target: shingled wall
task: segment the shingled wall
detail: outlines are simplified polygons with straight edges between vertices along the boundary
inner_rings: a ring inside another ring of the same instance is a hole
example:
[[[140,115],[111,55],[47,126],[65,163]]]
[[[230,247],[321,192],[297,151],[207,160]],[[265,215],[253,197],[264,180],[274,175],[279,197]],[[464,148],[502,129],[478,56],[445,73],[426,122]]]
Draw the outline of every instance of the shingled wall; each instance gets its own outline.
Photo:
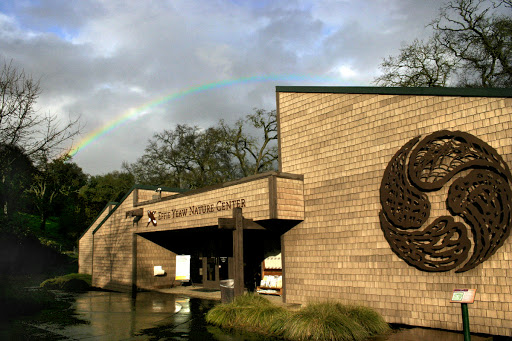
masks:
[[[219,218],[231,218],[235,207],[241,207],[245,218],[257,221],[282,219],[289,221],[303,220],[304,216],[302,177],[290,174],[279,174],[275,172],[269,172],[222,184],[181,194],[176,192],[155,191],[159,188],[148,189],[143,186],[136,186],[112,209],[105,209],[81,238],[79,256],[80,272],[92,274],[93,286],[112,290],[127,291],[137,288],[147,289],[170,286],[174,283],[176,254],[148,238],[152,233],[188,229],[194,233],[201,233],[196,227],[217,227]],[[154,276],[154,266],[162,266],[166,276]],[[156,227],[149,221],[148,212],[153,212],[157,222]],[[194,248],[194,239],[182,241]]]
[[[470,305],[471,332],[512,336],[512,300],[510,280],[512,276],[512,238],[508,238],[504,245],[489,259],[475,268],[464,273],[446,272],[424,272],[408,265],[393,253],[381,230],[379,219],[380,204],[379,189],[384,171],[392,156],[411,138],[445,129],[463,131],[474,135],[495,148],[508,165],[512,167],[512,100],[511,96],[490,97],[474,95],[469,97],[462,91],[439,90],[437,94],[423,95],[405,91],[383,91],[363,89],[358,93],[341,89],[335,91],[295,87],[278,87],[277,92],[281,171],[304,175],[305,220],[287,233],[284,238],[286,254],[286,300],[291,303],[333,300],[345,303],[367,305],[380,311],[388,322],[462,331],[460,304],[449,303],[454,288],[477,288],[476,302]],[[446,191],[430,198],[432,203],[432,217],[445,213]]]

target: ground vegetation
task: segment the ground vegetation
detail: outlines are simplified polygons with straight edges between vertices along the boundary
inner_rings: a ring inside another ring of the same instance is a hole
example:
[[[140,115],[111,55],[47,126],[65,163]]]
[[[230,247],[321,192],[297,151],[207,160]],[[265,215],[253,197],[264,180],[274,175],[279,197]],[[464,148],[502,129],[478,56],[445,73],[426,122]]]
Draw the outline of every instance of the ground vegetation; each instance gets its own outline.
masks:
[[[90,289],[92,284],[92,276],[88,274],[71,273],[65,275],[59,276],[45,280],[40,285],[41,288],[49,290],[60,290],[76,292],[86,291]]]
[[[258,295],[250,294],[235,298],[232,303],[217,305],[206,314],[206,322],[224,328],[254,332],[273,337],[283,338],[287,340],[316,340],[343,341],[366,340],[371,337],[385,334],[390,332],[390,327],[378,313],[367,307],[355,306],[348,306],[337,303],[313,303],[297,311],[288,310],[283,307],[274,305],[265,298]]]

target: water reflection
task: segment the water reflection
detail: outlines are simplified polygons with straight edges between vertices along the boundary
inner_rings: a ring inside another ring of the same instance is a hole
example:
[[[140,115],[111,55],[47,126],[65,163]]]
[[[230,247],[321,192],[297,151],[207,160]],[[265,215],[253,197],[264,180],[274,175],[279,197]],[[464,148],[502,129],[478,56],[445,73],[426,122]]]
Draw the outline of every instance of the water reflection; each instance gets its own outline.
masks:
[[[157,327],[145,329],[139,332],[139,335],[152,340],[196,340],[241,341],[259,341],[264,340],[269,341],[273,339],[256,334],[226,331],[214,326],[207,325],[203,316],[218,302],[194,298],[177,298],[176,302],[183,307],[180,312],[174,315],[172,321],[168,321]]]
[[[7,339],[69,340],[217,340],[222,341],[255,340],[271,340],[260,335],[228,332],[206,324],[205,315],[213,306],[220,303],[216,301],[152,292],[138,293],[135,298],[126,293],[92,291],[87,293],[68,295],[62,295],[61,299],[74,300],[73,307],[76,317],[87,322],[86,324],[70,325],[64,326],[50,322],[39,322],[35,319],[31,321],[26,319],[18,325],[25,326],[24,330],[7,330],[2,333],[0,328],[0,335],[7,336]],[[60,313],[67,314],[68,310]]]
[[[0,339],[11,340],[202,340],[233,341],[268,341],[276,339],[256,334],[237,332],[231,332],[206,324],[204,316],[218,302],[209,300],[152,292],[138,293],[134,299],[130,294],[121,293],[93,291],[81,294],[60,293],[59,299],[74,301],[73,307],[78,318],[88,322],[85,324],[64,326],[57,322],[42,322],[36,318],[24,317],[17,321],[9,321],[9,325],[0,325]],[[430,329],[412,328],[390,336],[377,337],[370,340],[421,340],[425,339],[448,340],[459,340],[462,333],[441,331],[437,331]],[[51,315],[55,315],[56,321],[69,310],[57,313],[53,311]],[[472,339],[481,340],[485,338],[472,335]]]
[[[169,295],[150,292],[137,294],[134,299],[129,294],[110,292],[87,292],[76,297],[75,310],[79,318],[88,321],[88,325],[69,326],[60,332],[75,339],[90,338],[119,340],[132,338],[140,330],[164,323],[169,322],[175,314],[182,310],[182,304],[185,299],[178,299],[173,295]]]

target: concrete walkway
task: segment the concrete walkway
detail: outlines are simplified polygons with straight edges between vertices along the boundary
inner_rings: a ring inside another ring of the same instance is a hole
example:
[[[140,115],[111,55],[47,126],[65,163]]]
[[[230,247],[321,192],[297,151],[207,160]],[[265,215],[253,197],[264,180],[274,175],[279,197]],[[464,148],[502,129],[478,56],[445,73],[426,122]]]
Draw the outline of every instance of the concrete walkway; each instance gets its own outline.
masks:
[[[171,294],[184,295],[197,298],[221,301],[221,294],[220,290],[206,289],[200,286],[197,286],[178,286],[170,288],[160,289],[155,290],[164,293]]]
[[[463,332],[453,332],[449,331],[425,328],[414,327],[412,328],[402,329],[391,335],[384,337],[373,338],[371,341],[464,341]],[[221,291],[219,290],[206,289],[200,286],[180,286],[176,287],[157,290],[163,293],[182,295],[204,299],[221,301]],[[265,295],[272,303],[286,307],[290,309],[297,310],[302,306],[298,304],[291,304],[283,303],[281,296],[269,295]],[[494,337],[484,337],[473,335],[471,335],[471,341],[492,341]]]

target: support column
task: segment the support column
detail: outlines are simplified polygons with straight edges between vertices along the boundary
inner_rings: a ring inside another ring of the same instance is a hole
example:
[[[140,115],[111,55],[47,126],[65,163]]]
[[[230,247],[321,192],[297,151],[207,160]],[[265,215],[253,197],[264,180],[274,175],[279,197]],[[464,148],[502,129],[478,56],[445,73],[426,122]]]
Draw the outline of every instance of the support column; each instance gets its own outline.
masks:
[[[233,255],[235,264],[234,265],[234,295],[235,297],[243,295],[244,291],[244,276],[243,243],[243,235],[244,225],[242,213],[242,208],[233,208],[233,217],[235,221],[235,228],[233,232]]]
[[[218,223],[219,229],[226,229],[232,231],[233,239],[233,259],[234,267],[233,265],[234,275],[234,296],[241,296],[244,292],[244,252],[243,247],[244,243],[243,236],[244,229],[261,230],[265,230],[265,228],[249,219],[244,219],[242,213],[242,208],[238,207],[233,209],[233,218],[218,218]]]
[[[132,238],[132,280],[131,291],[132,297],[135,297],[137,293],[137,234],[133,233]]]

